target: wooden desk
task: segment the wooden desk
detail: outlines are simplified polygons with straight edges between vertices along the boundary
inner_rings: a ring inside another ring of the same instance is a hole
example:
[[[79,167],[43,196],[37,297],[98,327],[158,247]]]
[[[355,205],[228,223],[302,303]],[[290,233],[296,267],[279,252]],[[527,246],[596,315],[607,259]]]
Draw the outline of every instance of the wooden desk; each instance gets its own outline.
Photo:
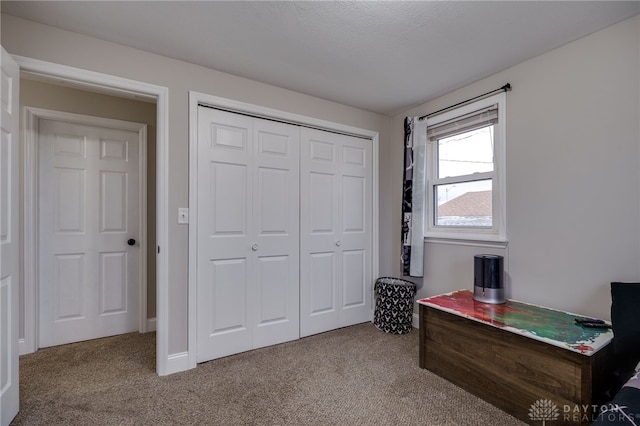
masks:
[[[473,301],[471,290],[460,291],[419,300],[420,330],[419,361],[420,365],[529,424],[541,424],[541,420],[555,420],[550,424],[590,424],[595,418],[594,414],[598,406],[607,402],[601,393],[605,389],[611,363],[612,349],[610,344],[613,334],[610,330],[587,328],[574,324],[576,315],[510,300],[506,304],[494,305]]]

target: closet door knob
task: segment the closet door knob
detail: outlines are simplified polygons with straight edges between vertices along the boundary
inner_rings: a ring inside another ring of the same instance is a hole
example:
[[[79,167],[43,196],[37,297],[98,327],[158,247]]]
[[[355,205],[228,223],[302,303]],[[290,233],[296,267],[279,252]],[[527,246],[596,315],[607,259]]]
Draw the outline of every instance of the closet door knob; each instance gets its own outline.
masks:
[[[252,250],[253,251],[257,251],[259,248],[258,244],[253,244],[251,248]]]
[[[338,247],[342,246],[341,245],[341,240],[340,242],[339,240],[335,242],[335,245]]]
[[[130,238],[132,239],[128,239],[127,242],[128,245],[131,246],[135,245],[136,241],[137,240]]]

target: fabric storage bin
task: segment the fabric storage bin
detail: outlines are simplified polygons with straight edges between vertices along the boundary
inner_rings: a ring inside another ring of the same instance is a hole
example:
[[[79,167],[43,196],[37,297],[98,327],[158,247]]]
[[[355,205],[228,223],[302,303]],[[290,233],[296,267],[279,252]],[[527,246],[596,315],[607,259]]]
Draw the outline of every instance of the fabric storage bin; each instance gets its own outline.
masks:
[[[387,277],[381,277],[376,280],[374,287],[374,292],[376,297],[374,317],[374,325],[379,329],[387,333],[400,334],[405,334],[410,332],[412,328],[413,305],[416,288],[414,283],[402,279]]]

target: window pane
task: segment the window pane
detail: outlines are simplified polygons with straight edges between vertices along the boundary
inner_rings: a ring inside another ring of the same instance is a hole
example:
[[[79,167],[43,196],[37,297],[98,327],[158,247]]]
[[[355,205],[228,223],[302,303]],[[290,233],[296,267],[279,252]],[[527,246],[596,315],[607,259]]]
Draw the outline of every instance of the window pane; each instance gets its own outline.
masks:
[[[435,222],[435,226],[478,227],[492,227],[492,179],[487,180],[466,182],[443,185],[435,185],[434,192],[437,203]]]
[[[493,171],[493,134],[494,126],[490,125],[481,128],[447,137],[438,139],[438,177],[441,178],[466,175],[476,173]]]

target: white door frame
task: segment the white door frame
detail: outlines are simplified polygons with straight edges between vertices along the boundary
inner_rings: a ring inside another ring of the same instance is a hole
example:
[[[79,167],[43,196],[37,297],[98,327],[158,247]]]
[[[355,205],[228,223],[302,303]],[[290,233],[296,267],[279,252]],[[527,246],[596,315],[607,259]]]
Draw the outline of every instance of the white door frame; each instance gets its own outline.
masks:
[[[157,253],[157,279],[156,368],[157,375],[165,375],[188,369],[187,363],[182,361],[182,357],[171,357],[169,353],[168,336],[169,289],[168,280],[168,211],[168,129],[169,119],[168,88],[152,84],[39,60],[15,55],[13,57],[20,67],[21,71],[66,83],[78,88],[131,98],[156,100],[156,120],[157,130],[156,145],[157,165],[156,169],[157,203],[156,207],[157,245],[158,249],[165,248]],[[28,223],[32,223],[33,218],[24,218]],[[25,299],[33,296],[25,295]]]
[[[372,248],[371,252],[372,264],[372,277],[378,277],[379,239],[378,180],[379,146],[379,136],[377,132],[319,119],[255,105],[193,91],[189,91],[189,238],[188,325],[188,340],[189,368],[196,368],[197,338],[197,243],[197,187],[198,183],[197,156],[198,130],[197,120],[199,104],[207,105],[223,109],[232,112],[242,113],[330,131],[371,139],[373,147],[372,184]],[[370,291],[373,292],[373,283]]]
[[[24,254],[24,264],[23,285],[25,297],[24,316],[25,340],[19,342],[20,354],[31,353],[39,348],[39,271],[40,263],[39,254],[39,190],[38,186],[39,172],[39,119],[46,119],[134,132],[138,133],[139,153],[139,197],[138,202],[139,228],[140,252],[138,281],[139,295],[138,315],[139,319],[139,333],[147,332],[147,256],[148,252],[146,227],[147,221],[147,124],[64,112],[32,107],[24,107],[23,128],[24,164],[23,172],[24,186],[23,234]]]

